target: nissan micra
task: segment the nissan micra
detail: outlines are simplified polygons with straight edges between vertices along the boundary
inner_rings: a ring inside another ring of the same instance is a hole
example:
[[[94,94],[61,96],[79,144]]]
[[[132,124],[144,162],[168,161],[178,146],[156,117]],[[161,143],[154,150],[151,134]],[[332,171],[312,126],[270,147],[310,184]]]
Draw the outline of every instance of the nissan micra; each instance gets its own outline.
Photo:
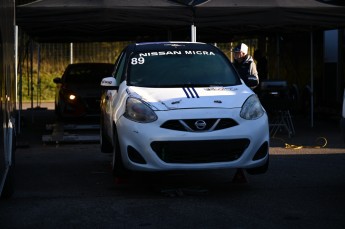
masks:
[[[138,43],[127,46],[118,57],[113,75],[102,80],[101,84],[103,91],[101,102],[100,139],[101,151],[112,153],[112,168],[115,176],[122,176],[131,171],[207,170],[214,169],[244,169],[250,174],[259,174],[267,171],[269,162],[269,128],[267,115],[257,96],[250,87],[258,84],[256,79],[247,86],[241,79],[231,63],[221,50],[210,44],[191,42],[159,42],[157,43]]]

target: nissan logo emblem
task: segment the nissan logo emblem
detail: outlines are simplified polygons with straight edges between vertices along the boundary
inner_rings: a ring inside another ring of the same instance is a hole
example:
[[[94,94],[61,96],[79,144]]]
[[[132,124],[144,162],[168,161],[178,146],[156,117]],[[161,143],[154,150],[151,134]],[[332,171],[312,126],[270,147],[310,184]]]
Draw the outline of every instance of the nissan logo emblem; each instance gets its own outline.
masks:
[[[205,129],[206,126],[206,122],[203,120],[198,120],[194,123],[195,127],[199,130],[201,130]]]

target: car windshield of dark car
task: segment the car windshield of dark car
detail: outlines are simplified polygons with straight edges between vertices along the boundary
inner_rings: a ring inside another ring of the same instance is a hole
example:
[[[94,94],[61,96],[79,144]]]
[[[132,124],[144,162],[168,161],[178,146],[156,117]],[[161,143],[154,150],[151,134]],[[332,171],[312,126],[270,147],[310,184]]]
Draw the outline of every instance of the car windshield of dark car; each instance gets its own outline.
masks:
[[[72,84],[93,84],[98,85],[104,77],[108,77],[111,76],[113,70],[113,66],[109,64],[109,66],[107,65],[91,66],[93,65],[87,66],[79,66],[71,67],[64,75],[64,79],[65,83]]]
[[[126,81],[128,85],[143,87],[162,87],[197,86],[203,87],[214,86],[230,86],[240,84],[240,80],[232,66],[225,56],[215,52],[209,51],[196,51],[181,50],[177,51],[151,52],[137,53],[130,58],[129,74]]]

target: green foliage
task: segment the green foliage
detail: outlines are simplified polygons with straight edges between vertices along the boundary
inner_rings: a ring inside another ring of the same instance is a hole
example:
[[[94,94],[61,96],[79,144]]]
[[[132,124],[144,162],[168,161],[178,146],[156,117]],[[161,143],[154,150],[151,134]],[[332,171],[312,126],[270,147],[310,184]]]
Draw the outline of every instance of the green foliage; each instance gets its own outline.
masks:
[[[32,56],[29,54],[21,54],[25,57],[21,62],[18,80],[18,87],[19,97],[22,96],[22,102],[32,101],[54,101],[56,85],[53,81],[54,78],[61,77],[66,67],[71,61],[71,52],[72,54],[73,63],[90,62],[97,62],[114,63],[117,57],[125,46],[131,42],[95,42],[93,43],[74,43],[73,45],[64,43],[60,44],[53,44],[49,43],[39,44],[28,44],[29,47],[24,47],[23,50],[34,50]]]
[[[36,100],[43,101],[53,101],[54,99],[55,93],[55,89],[56,87],[52,79],[55,77],[54,74],[49,73],[45,73],[40,75],[40,79],[38,80],[36,74],[35,76],[32,80],[25,75],[24,74],[22,80],[18,81],[19,92],[22,91],[22,99],[24,102],[27,101],[31,101],[32,98],[35,102]],[[20,90],[20,85],[22,88],[22,90]]]

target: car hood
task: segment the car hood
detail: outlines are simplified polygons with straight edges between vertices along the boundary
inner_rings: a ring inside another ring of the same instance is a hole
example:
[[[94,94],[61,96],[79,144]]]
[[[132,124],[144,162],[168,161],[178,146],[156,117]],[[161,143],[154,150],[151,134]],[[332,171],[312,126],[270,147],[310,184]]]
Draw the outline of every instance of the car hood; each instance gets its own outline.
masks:
[[[236,85],[238,86],[222,87],[197,87],[169,88],[153,88],[133,87],[129,87],[127,91],[130,96],[139,98],[150,104],[154,110],[160,110],[182,109],[205,108],[231,108],[242,107],[245,100],[254,92],[247,87],[242,85]]]
[[[100,97],[101,91],[100,86],[96,85],[84,84],[81,84],[77,85],[68,85],[68,89],[73,91],[79,95],[79,96],[86,97]]]

